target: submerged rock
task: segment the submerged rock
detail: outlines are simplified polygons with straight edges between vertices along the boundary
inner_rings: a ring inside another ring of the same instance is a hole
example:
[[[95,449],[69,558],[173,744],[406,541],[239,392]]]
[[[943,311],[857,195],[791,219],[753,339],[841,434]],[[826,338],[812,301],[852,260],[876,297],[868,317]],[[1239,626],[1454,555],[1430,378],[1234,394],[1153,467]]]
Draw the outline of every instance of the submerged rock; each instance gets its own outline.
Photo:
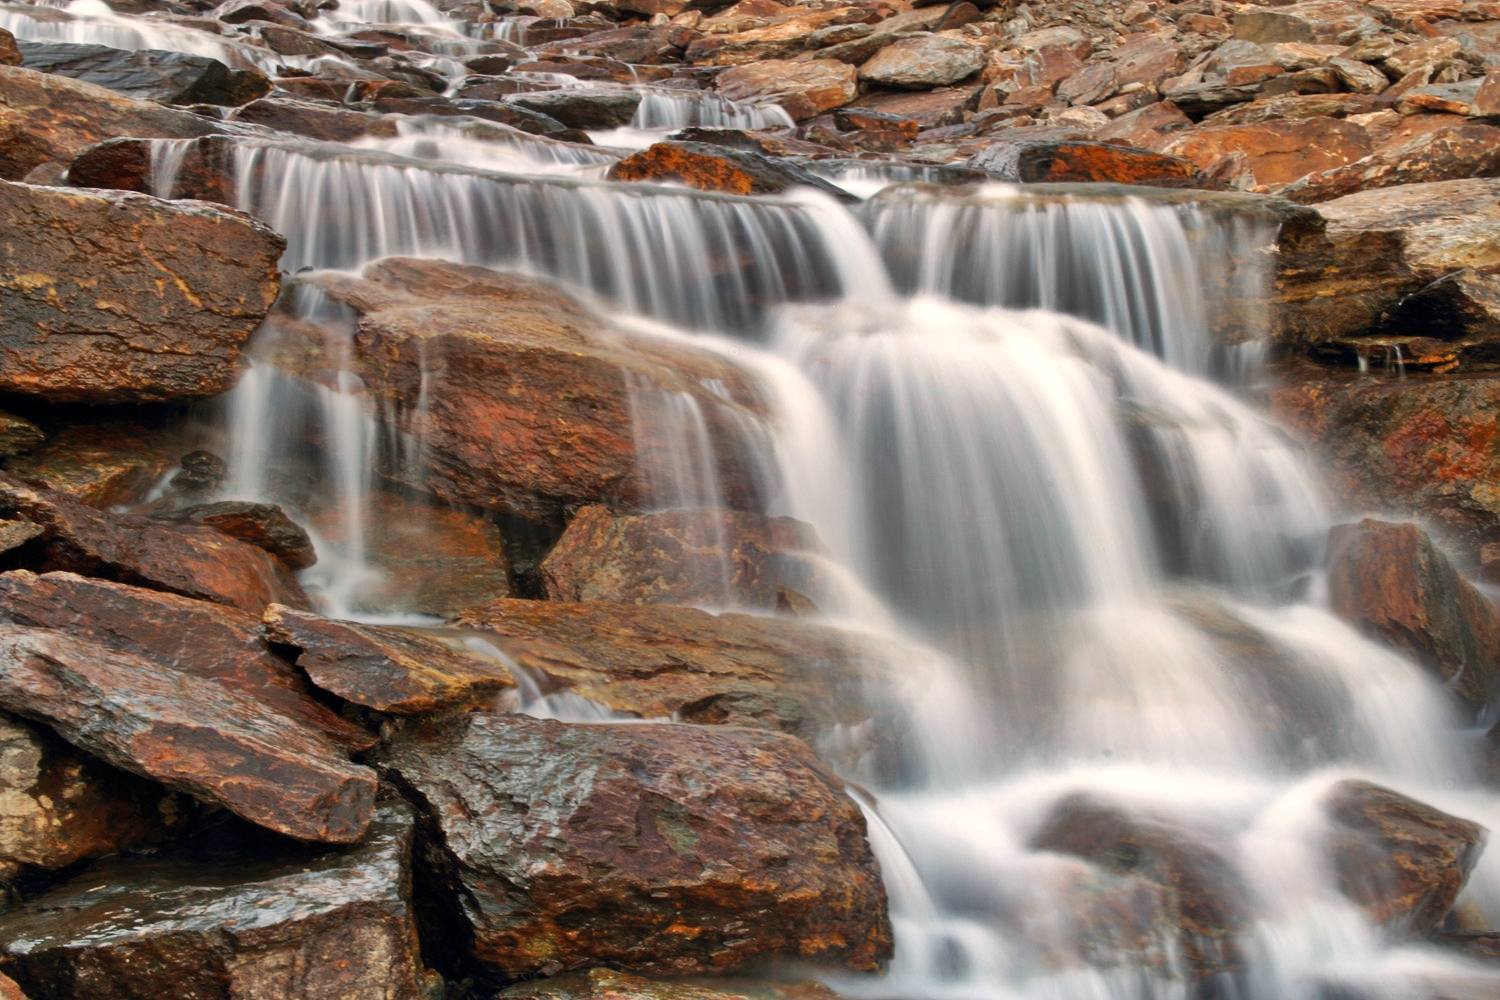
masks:
[[[205,104],[238,106],[267,95],[273,89],[269,80],[255,70],[232,70],[217,59],[185,53],[145,49],[131,51],[90,44],[21,42],[20,47],[23,67],[95,84],[136,99],[156,101],[167,104]]]
[[[489,705],[500,691],[514,682],[509,672],[499,661],[446,643],[410,629],[338,621],[274,604],[264,615],[264,633],[270,642],[297,650],[296,663],[318,687],[356,705],[397,715],[420,715],[447,708]]]
[[[856,67],[833,59],[798,61],[763,59],[744,65],[733,67],[715,77],[715,86],[724,97],[734,101],[767,101],[777,103],[795,120],[802,121],[853,100],[858,94]]]
[[[565,89],[558,91],[515,95],[507,102],[547,116],[570,128],[586,130],[593,129],[610,129],[629,125],[643,96],[635,91],[606,92]]]
[[[281,286],[277,266],[286,241],[269,229],[245,216],[194,203],[170,203],[135,194],[55,189],[0,181],[0,229],[8,235],[0,250],[0,338],[7,362],[0,374],[0,390],[61,402],[140,402],[204,397],[226,391],[236,376],[240,348],[269,310]]]
[[[410,854],[414,821],[405,805],[380,806],[364,842],[349,851],[319,852],[250,837],[234,842],[186,845],[156,858],[102,862],[0,919],[0,966],[36,997],[63,999],[177,997],[209,1000],[423,1000],[432,995],[417,949],[411,897]]]
[[[1326,565],[1329,605],[1335,614],[1427,667],[1474,713],[1483,712],[1500,691],[1500,614],[1489,600],[1463,578],[1419,526],[1366,519],[1356,524],[1336,525],[1330,532]]]
[[[1436,929],[1455,902],[1485,846],[1486,830],[1477,824],[1453,816],[1379,786],[1361,781],[1344,781],[1334,787],[1326,801],[1332,828],[1327,849],[1343,892],[1362,907],[1370,920],[1400,939],[1417,939]]]
[[[473,714],[412,732],[391,746],[382,772],[423,803],[433,819],[452,900],[472,934],[472,953],[483,964],[511,978],[607,964],[624,969],[673,974],[719,972],[774,957],[870,970],[890,956],[891,936],[884,891],[859,810],[801,742],[778,733],[665,725],[572,725],[511,715]]]
[[[1007,141],[1002,138],[968,160],[969,167],[984,170],[997,180],[1015,183],[1059,183],[1092,182],[1135,184],[1157,187],[1186,187],[1209,186],[1192,163],[1182,158],[1101,142],[1073,141]]]
[[[603,507],[580,509],[540,567],[548,599],[556,601],[606,601],[642,604],[706,604],[772,611],[776,608],[778,591],[787,588],[815,597],[819,590],[817,559],[827,553],[812,527],[802,522],[737,511],[674,511],[615,517]]]
[[[165,672],[154,662],[51,630],[0,624],[0,708],[49,725],[72,744],[120,768],[223,807],[270,830],[306,841],[350,843],[360,840],[369,824],[376,786],[373,772],[348,762],[320,733],[218,682],[186,674]]]

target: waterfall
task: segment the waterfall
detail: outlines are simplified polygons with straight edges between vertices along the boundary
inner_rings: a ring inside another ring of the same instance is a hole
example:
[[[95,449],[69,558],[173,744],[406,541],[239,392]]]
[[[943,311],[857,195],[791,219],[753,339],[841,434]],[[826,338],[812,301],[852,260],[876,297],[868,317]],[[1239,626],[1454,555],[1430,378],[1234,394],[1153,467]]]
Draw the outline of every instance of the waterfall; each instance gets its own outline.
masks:
[[[731,101],[711,92],[650,89],[645,91],[631,124],[633,128],[644,130],[656,129],[667,130],[696,126],[701,127],[754,130],[775,127],[792,128],[796,123],[780,106],[773,104],[749,104]]]

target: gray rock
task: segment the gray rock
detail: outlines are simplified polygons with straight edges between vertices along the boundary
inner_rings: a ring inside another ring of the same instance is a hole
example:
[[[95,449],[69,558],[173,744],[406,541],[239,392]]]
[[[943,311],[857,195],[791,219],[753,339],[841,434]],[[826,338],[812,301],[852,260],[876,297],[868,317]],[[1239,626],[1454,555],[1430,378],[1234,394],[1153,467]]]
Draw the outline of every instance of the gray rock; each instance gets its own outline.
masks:
[[[148,49],[128,51],[100,45],[18,42],[24,68],[85,81],[140,100],[152,100],[168,104],[208,104],[238,106],[265,96],[273,87],[263,75],[248,70],[232,70],[220,61],[204,56]]]
[[[631,91],[598,91],[566,89],[558,91],[515,95],[509,98],[508,103],[552,118],[569,128],[584,129],[608,129],[629,125],[642,98],[641,94]]]
[[[939,35],[919,34],[901,39],[882,49],[860,67],[859,78],[863,81],[899,88],[918,89],[955,83],[980,71],[986,63],[986,54],[982,48],[957,39]]]

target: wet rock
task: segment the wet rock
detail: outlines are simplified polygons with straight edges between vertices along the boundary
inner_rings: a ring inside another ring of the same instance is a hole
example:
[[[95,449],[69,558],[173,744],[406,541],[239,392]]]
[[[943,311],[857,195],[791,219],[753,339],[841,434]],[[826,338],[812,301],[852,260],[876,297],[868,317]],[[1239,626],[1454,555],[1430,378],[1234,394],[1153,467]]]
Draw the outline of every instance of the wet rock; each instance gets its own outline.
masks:
[[[1058,803],[1030,842],[1030,848],[1082,857],[1112,874],[1140,879],[1156,889],[1167,901],[1165,916],[1179,949],[1181,971],[1190,981],[1240,969],[1244,963],[1236,935],[1248,925],[1249,894],[1231,862],[1207,834],[1170,820],[1136,814],[1076,793]],[[1148,914],[1147,926],[1161,922],[1164,916]]]
[[[146,138],[189,138],[211,134],[219,130],[211,121],[197,115],[127,98],[107,89],[84,82],[27,69],[0,65],[0,179],[20,180],[37,167],[50,163],[67,164],[81,149],[109,138],[123,136]]]
[[[0,28],[0,66],[19,66],[23,60],[15,38],[9,31]]]
[[[753,152],[701,143],[671,140],[658,143],[613,165],[607,175],[610,180],[676,182],[701,190],[740,195],[774,194],[796,187],[812,187],[843,201],[853,201],[848,193],[793,163],[770,158]]]
[[[57,998],[179,996],[205,1000],[288,1000],[292,998],[355,1000],[422,1000],[432,994],[416,948],[410,885],[411,813],[405,806],[391,804],[377,810],[367,840],[349,851],[317,852],[242,835],[236,844],[226,835],[211,843],[185,845],[158,858],[103,862],[0,919],[0,964],[34,995]]]
[[[473,714],[415,731],[391,747],[382,772],[423,802],[441,836],[450,888],[473,937],[473,954],[480,962],[511,978],[607,963],[631,971],[683,974],[725,971],[753,961],[780,958],[871,970],[890,956],[891,938],[884,893],[860,811],[801,742],[780,734],[743,729],[624,725],[571,725],[514,715]]]
[[[535,678],[544,691],[567,690],[619,712],[645,718],[675,717],[704,722],[726,722],[785,731],[815,743],[839,725],[848,728],[877,716],[896,661],[908,672],[918,669],[921,657],[862,636],[814,624],[736,614],[712,615],[692,608],[617,604],[600,601],[576,603],[504,600],[464,612],[453,625],[483,632],[498,649]],[[761,706],[747,713],[744,705]]]
[[[1277,340],[1286,346],[1303,349],[1376,328],[1384,315],[1404,297],[1445,276],[1467,268],[1489,273],[1500,268],[1500,179],[1469,179],[1408,185],[1361,192],[1319,204],[1318,210],[1328,222],[1324,236],[1284,250],[1279,261],[1276,295],[1279,308]]]
[[[1327,849],[1342,891],[1362,907],[1370,920],[1400,939],[1419,938],[1436,929],[1455,902],[1485,846],[1486,832],[1482,826],[1440,811],[1385,788],[1362,781],[1344,781],[1332,788],[1326,803],[1332,827]]]
[[[193,525],[165,525],[137,515],[103,513],[55,492],[33,488],[7,476],[0,476],[0,510],[43,526],[46,532],[28,548],[28,569],[76,572],[236,607],[258,614],[271,602],[305,606],[305,598],[285,567],[266,552],[208,527]]]
[[[164,673],[159,664],[55,631],[0,624],[0,708],[49,725],[72,744],[120,768],[223,807],[270,830],[302,840],[338,843],[357,842],[369,825],[376,783],[370,770],[347,762],[321,734],[222,684],[183,673]]]
[[[1306,118],[1293,120],[1275,120],[1256,125],[1228,126],[1195,129],[1181,135],[1165,147],[1164,152],[1187,159],[1201,171],[1210,172],[1218,160],[1226,155],[1242,151],[1247,157],[1256,184],[1286,184],[1314,172],[1345,165],[1371,153],[1371,143],[1365,130],[1356,124],[1330,118]]]
[[[55,630],[157,663],[162,669],[215,681],[257,700],[269,708],[318,731],[340,746],[363,751],[373,745],[373,738],[317,701],[303,677],[263,645],[258,617],[244,611],[164,593],[65,573],[34,574],[24,570],[0,574],[0,622]]]
[[[968,161],[968,166],[984,170],[997,180],[1020,183],[1106,182],[1165,187],[1189,187],[1210,186],[1199,174],[1193,163],[1181,158],[1104,142],[1070,141],[1001,141],[988,146]]]
[[[1481,363],[1500,360],[1500,276],[1465,269],[1440,279],[1402,300],[1393,312],[1389,325],[1392,330],[1419,330],[1426,335],[1440,340],[1464,344],[1466,353]]]
[[[155,519],[175,523],[204,525],[262,549],[276,557],[292,571],[304,569],[316,564],[317,556],[307,532],[289,518],[279,506],[245,501],[221,501],[194,505],[169,512],[154,514]]]
[[[296,650],[296,663],[318,687],[356,705],[396,715],[418,715],[454,707],[474,707],[491,704],[496,694],[514,682],[508,670],[498,661],[410,629],[343,622],[273,604],[264,615],[264,633],[270,642]]]
[[[135,194],[75,191],[0,182],[0,226],[9,236],[0,252],[0,343],[8,358],[0,382],[3,391],[69,402],[135,402],[202,397],[226,391],[234,380],[240,347],[268,311],[279,289],[278,261],[286,243],[278,234],[246,217],[199,204],[169,203]]]
[[[347,142],[368,136],[395,137],[397,133],[395,122],[386,118],[350,109],[325,106],[311,102],[277,98],[268,98],[255,101],[237,109],[231,119],[326,141]]]
[[[5,471],[29,484],[65,494],[89,506],[101,509],[140,503],[187,450],[187,437],[173,429],[159,429],[126,420],[66,425],[41,446],[28,454],[5,459]]]
[[[913,35],[899,40],[881,50],[859,67],[859,80],[885,86],[908,89],[922,89],[955,83],[979,72],[985,65],[986,57],[984,49],[961,40],[942,35]]]
[[[631,91],[611,92],[565,89],[558,91],[517,95],[510,98],[510,103],[551,117],[569,128],[588,130],[610,129],[629,125],[642,98],[640,93]]]
[[[1475,122],[1446,127],[1422,134],[1405,143],[1382,149],[1344,166],[1317,172],[1302,178],[1280,192],[1281,196],[1303,203],[1323,202],[1360,191],[1416,183],[1500,176],[1500,128]]]
[[[765,129],[752,131],[709,127],[688,127],[670,134],[669,138],[677,141],[715,145],[778,157],[803,157],[811,159],[825,159],[838,155],[839,150],[796,138],[794,130],[774,131]]]
[[[1481,712],[1500,690],[1500,612],[1455,570],[1446,556],[1418,526],[1366,519],[1356,524],[1338,525],[1330,531],[1327,558],[1329,602],[1335,614],[1429,668],[1473,712]]]
[[[778,590],[788,587],[806,594],[818,592],[817,557],[825,552],[812,526],[794,520],[733,511],[676,511],[619,517],[594,505],[580,510],[540,567],[548,599],[558,601],[610,601],[619,603],[730,606],[771,611],[776,608]]]
[[[185,805],[158,786],[124,773],[81,754],[47,730],[0,711],[0,888],[28,869],[60,870],[83,860],[165,839],[188,817]]]
[[[11,414],[0,412],[0,458],[10,458],[27,453],[41,445],[45,440],[45,435],[36,425],[25,419]]]
[[[23,42],[19,44],[25,68],[95,84],[136,99],[156,101],[167,104],[205,104],[238,106],[265,96],[273,89],[269,80],[256,71],[231,69],[220,61],[205,56],[147,49],[128,51],[101,45]]]
[[[69,167],[67,182],[71,186],[134,191],[174,199],[192,198],[234,207],[235,143],[227,137],[211,136],[197,139],[174,141],[170,150],[160,148],[161,144],[155,141],[126,138],[109,140],[81,151]],[[170,152],[174,165],[169,176],[152,166],[157,158]]]
[[[364,364],[361,374],[371,391],[415,417],[430,462],[428,470],[394,470],[393,475],[413,475],[412,486],[454,502],[507,511],[544,522],[558,517],[564,504],[603,502],[628,508],[639,504],[641,488],[627,379],[652,390],[681,391],[700,401],[720,465],[719,480],[734,507],[748,507],[756,494],[750,459],[730,422],[746,411],[709,392],[700,379],[720,379],[735,399],[753,400],[740,371],[707,352],[623,335],[560,291],[538,281],[467,266],[393,258],[368,267],[363,279],[327,273],[315,279],[324,291],[362,313],[357,341]],[[423,412],[415,405],[420,395],[429,402]],[[644,439],[644,452],[662,446]]]
[[[794,120],[802,121],[849,102],[857,96],[857,74],[854,66],[832,59],[819,59],[802,62],[765,60],[729,69],[716,77],[715,86],[724,97],[736,101],[769,101],[779,104]]]

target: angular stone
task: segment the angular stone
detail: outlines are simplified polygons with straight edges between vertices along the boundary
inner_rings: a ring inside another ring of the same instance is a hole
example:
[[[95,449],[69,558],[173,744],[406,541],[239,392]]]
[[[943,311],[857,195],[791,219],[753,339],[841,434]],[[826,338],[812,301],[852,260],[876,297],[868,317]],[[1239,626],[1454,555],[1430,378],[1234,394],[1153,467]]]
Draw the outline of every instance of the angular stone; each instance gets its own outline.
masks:
[[[391,804],[378,809],[366,840],[347,852],[314,851],[251,837],[222,844],[199,837],[158,857],[100,863],[0,919],[0,964],[36,996],[135,998],[175,996],[206,1000],[426,1000],[433,985],[418,956],[412,905],[410,859],[414,822],[407,806]]]
[[[124,773],[83,755],[47,730],[0,711],[0,888],[26,869],[59,870],[85,860],[164,839],[188,818],[187,805],[154,784]]]
[[[1500,612],[1453,568],[1451,563],[1418,526],[1366,519],[1359,523],[1335,526],[1330,532],[1327,555],[1329,607],[1343,619],[1428,668],[1473,711],[1480,712],[1500,690]]]
[[[0,251],[0,339],[8,362],[0,373],[0,390],[63,402],[139,402],[202,397],[227,391],[235,378],[240,347],[269,310],[280,288],[278,262],[286,242],[278,235],[250,218],[201,204],[164,202],[136,194],[66,190],[0,181],[0,230],[8,235]]]
[[[218,60],[205,56],[147,49],[128,51],[100,45],[22,42],[23,67],[94,84],[135,99],[156,101],[166,104],[206,104],[238,106],[268,95],[273,87],[269,80],[255,70],[233,70]]]
[[[41,164],[52,163],[67,164],[82,148],[119,135],[146,138],[190,138],[215,133],[219,129],[207,118],[148,102],[129,99],[103,87],[28,69],[0,65],[0,179],[19,180]]]
[[[163,670],[213,680],[319,732],[341,747],[364,751],[374,744],[372,736],[316,701],[305,679],[263,644],[259,619],[251,613],[210,603],[66,573],[34,574],[24,570],[0,574],[0,622],[55,630],[157,663]]]
[[[1383,73],[1363,62],[1348,59],[1336,58],[1329,60],[1328,64],[1337,74],[1346,89],[1354,93],[1377,94],[1385,90],[1390,83]]]
[[[28,453],[44,443],[45,435],[36,425],[25,419],[11,414],[0,412],[0,458],[11,458]]]
[[[1500,128],[1475,122],[1465,122],[1421,134],[1405,143],[1382,149],[1346,165],[1308,175],[1280,192],[1280,196],[1303,203],[1323,202],[1361,191],[1418,183],[1500,176]]]
[[[510,103],[549,116],[570,128],[590,130],[609,129],[629,125],[643,96],[637,92],[600,92],[577,89],[565,89],[558,91],[517,95],[510,98]]]
[[[10,32],[4,29],[0,29],[0,66],[19,66],[23,60],[15,38]]]
[[[841,129],[847,131],[869,130],[876,131],[896,131],[909,140],[915,140],[920,130],[920,123],[915,120],[892,114],[860,108],[848,108],[835,111],[833,115],[835,124]]]
[[[159,430],[124,420],[71,424],[54,433],[51,439],[29,454],[6,459],[5,471],[29,484],[65,494],[92,507],[102,509],[139,504],[187,451],[187,437],[171,430]]]
[[[770,158],[753,152],[699,143],[670,140],[658,143],[613,165],[606,176],[611,180],[669,182],[683,183],[694,189],[740,195],[774,194],[798,187],[812,187],[843,201],[851,200],[848,193],[793,163]]]
[[[0,519],[0,552],[9,552],[42,535],[46,532],[43,527],[24,520]]]
[[[231,120],[253,124],[331,142],[347,142],[368,136],[395,138],[397,134],[396,123],[390,119],[350,109],[331,107],[311,102],[277,98],[258,100],[237,109]]]
[[[305,569],[315,564],[317,557],[311,540],[306,531],[290,519],[279,506],[243,501],[219,501],[194,505],[164,513],[153,513],[154,518],[172,523],[204,525],[262,549],[274,556],[291,570]]]
[[[801,121],[845,104],[857,97],[857,72],[853,66],[833,59],[819,59],[802,62],[765,60],[729,69],[716,77],[715,86],[724,97],[736,101],[772,101],[780,105],[795,120]]]
[[[1044,142],[1010,142],[1002,140],[988,146],[968,161],[968,166],[984,170],[997,180],[1022,183],[1104,182],[1166,187],[1197,187],[1206,185],[1193,164],[1181,158],[1104,142],[1070,141]]]
[[[1401,93],[1396,108],[1400,113],[1408,115],[1433,112],[1467,116],[1476,113],[1474,107],[1481,81],[1473,80],[1454,83],[1435,83],[1423,86],[1416,86]]]
[[[1332,789],[1325,803],[1334,828],[1327,850],[1342,891],[1363,908],[1368,918],[1401,940],[1421,938],[1437,928],[1454,904],[1484,848],[1486,831],[1479,825],[1445,813],[1380,786],[1361,781],[1343,781]]]
[[[1167,39],[1155,34],[1128,35],[1126,41],[1111,53],[1116,87],[1123,88],[1137,83],[1153,87],[1164,78],[1180,72],[1185,68],[1185,57],[1181,47]]]
[[[1457,57],[1463,48],[1462,43],[1458,39],[1443,37],[1425,39],[1401,47],[1385,58],[1384,63],[1393,79],[1398,79],[1407,75]]]
[[[396,715],[419,715],[457,706],[467,708],[491,704],[496,694],[514,682],[508,670],[498,661],[410,629],[338,621],[274,604],[262,618],[267,641],[296,650],[296,663],[318,687],[356,705]]]
[[[1258,100],[1218,112],[1203,120],[1203,126],[1251,125],[1279,119],[1340,118],[1372,113],[1393,107],[1394,100],[1379,96],[1348,94],[1300,94]]]
[[[984,68],[986,60],[985,50],[961,40],[942,35],[914,35],[902,39],[882,49],[858,68],[859,80],[886,86],[907,89],[923,89],[955,83],[977,73]]]
[[[1248,157],[1256,184],[1287,184],[1313,172],[1325,170],[1358,160],[1371,152],[1371,144],[1366,131],[1356,124],[1329,118],[1307,118],[1295,120],[1275,120],[1255,125],[1198,128],[1185,133],[1166,146],[1163,152],[1189,160],[1201,171],[1210,171],[1222,156],[1241,151]]]
[[[1122,115],[1095,133],[1094,140],[1102,142],[1124,142],[1137,148],[1157,151],[1169,144],[1178,132],[1191,127],[1192,121],[1170,102],[1158,102],[1137,109]]]
[[[741,729],[659,725],[570,725],[513,715],[473,714],[411,732],[392,746],[381,768],[398,786],[419,797],[441,833],[456,904],[473,933],[474,957],[511,978],[607,963],[631,971],[682,974],[719,972],[775,957],[871,970],[891,954],[891,934],[882,886],[860,811],[801,742],[781,734]]]
[[[165,525],[137,515],[103,513],[58,493],[33,488],[0,474],[0,509],[43,526],[47,531],[35,544],[35,562],[27,568],[78,572],[236,607],[258,614],[270,603],[306,605],[300,588],[281,563],[262,550],[207,527],[192,525]]]
[[[803,7],[787,11],[767,25],[729,33],[714,33],[696,37],[686,48],[685,61],[697,65],[744,65],[765,59],[778,60],[797,54],[805,48],[809,34],[839,18],[843,12],[837,8],[826,10],[813,10]]]
[[[631,604],[670,604],[726,606],[773,611],[779,590],[787,587],[807,595],[819,592],[817,560],[825,551],[812,526],[794,520],[733,511],[677,511],[618,517],[598,505],[581,509],[540,567],[548,599],[558,601],[608,601]]]
[[[347,762],[321,734],[219,683],[182,673],[165,673],[155,663],[55,631],[0,624],[0,708],[49,725],[72,744],[120,768],[223,807],[252,822],[296,839],[347,844],[360,840],[369,825],[376,784],[372,771]]]

